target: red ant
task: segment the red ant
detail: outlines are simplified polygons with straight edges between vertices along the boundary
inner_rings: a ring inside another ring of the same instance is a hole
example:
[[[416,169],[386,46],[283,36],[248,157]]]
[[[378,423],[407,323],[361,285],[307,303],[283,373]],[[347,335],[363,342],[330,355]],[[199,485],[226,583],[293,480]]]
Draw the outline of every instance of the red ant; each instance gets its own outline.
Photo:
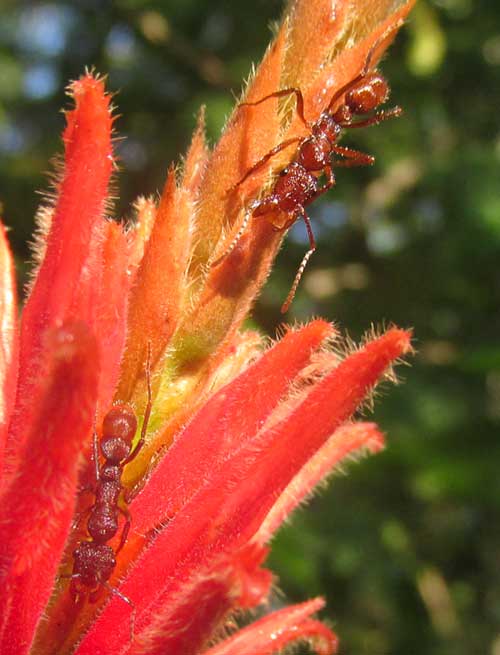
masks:
[[[146,373],[148,398],[140,436],[137,446],[132,449],[132,443],[137,427],[137,418],[131,407],[125,404],[116,404],[104,416],[100,441],[98,445],[97,434],[94,430],[93,448],[96,482],[94,491],[96,500],[90,509],[90,515],[87,522],[87,529],[91,539],[81,541],[73,553],[74,564],[71,579],[70,592],[76,601],[81,593],[89,594],[89,602],[96,602],[103,587],[129,604],[134,609],[132,601],[108,583],[116,565],[116,556],[126,543],[131,523],[130,515],[124,497],[124,488],[121,482],[124,466],[136,458],[144,444],[152,407],[152,395],[150,379],[150,355],[149,353]],[[119,544],[115,552],[108,542],[117,534],[119,527],[119,512],[126,518]],[[99,446],[104,460],[99,466]],[[131,620],[131,631],[133,634],[133,620]],[[125,506],[119,506],[121,501]]]
[[[282,225],[277,225],[270,219],[276,231],[287,231],[300,216],[304,219],[310,246],[302,260],[289,293],[281,309],[284,314],[290,306],[308,261],[317,247],[309,218],[304,208],[335,185],[333,165],[348,167],[374,164],[375,157],[337,144],[344,128],[358,128],[380,123],[386,119],[399,116],[403,111],[398,105],[386,111],[382,110],[363,120],[353,122],[354,118],[372,111],[387,100],[389,93],[388,83],[381,74],[369,71],[373,54],[380,41],[370,49],[362,72],[335,93],[326,108],[315,122],[307,121],[304,114],[304,98],[299,88],[287,88],[272,93],[255,102],[241,103],[238,107],[255,106],[271,98],[279,98],[295,94],[297,115],[310,133],[308,136],[290,138],[277,145],[252,166],[230,191],[237,188],[274,156],[294,143],[298,143],[296,154],[290,164],[280,171],[271,192],[262,198],[251,203],[246,212],[239,230],[224,254],[211,265],[216,266],[232,252],[244,233],[251,217],[263,216],[280,211],[288,216]],[[322,174],[326,177],[325,183],[320,186],[319,179]],[[331,161],[334,154],[339,155],[345,159]],[[334,109],[341,97],[345,95],[343,103]]]

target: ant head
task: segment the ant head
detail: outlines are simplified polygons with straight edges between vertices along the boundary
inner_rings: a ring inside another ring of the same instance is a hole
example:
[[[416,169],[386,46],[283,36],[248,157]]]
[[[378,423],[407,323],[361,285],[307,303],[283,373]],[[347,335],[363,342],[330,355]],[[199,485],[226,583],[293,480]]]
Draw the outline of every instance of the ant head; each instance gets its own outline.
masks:
[[[341,131],[340,127],[334,116],[328,113],[324,112],[313,126],[312,131],[315,136],[325,136],[332,143],[336,141]]]
[[[373,110],[386,101],[389,94],[389,87],[383,76],[378,73],[371,73],[365,77],[358,85],[346,94],[345,99],[345,105],[350,109],[353,114],[364,114]]]
[[[130,406],[123,404],[117,404],[110,409],[104,417],[102,428],[102,436],[108,438],[120,438],[130,442],[133,438],[137,429],[137,419],[135,413]]]
[[[115,553],[110,546],[103,544],[97,544],[91,541],[83,541],[79,545],[73,552],[75,577],[77,582],[77,587],[81,587],[81,591],[88,591],[88,588],[95,588],[101,583],[109,579],[116,565]]]

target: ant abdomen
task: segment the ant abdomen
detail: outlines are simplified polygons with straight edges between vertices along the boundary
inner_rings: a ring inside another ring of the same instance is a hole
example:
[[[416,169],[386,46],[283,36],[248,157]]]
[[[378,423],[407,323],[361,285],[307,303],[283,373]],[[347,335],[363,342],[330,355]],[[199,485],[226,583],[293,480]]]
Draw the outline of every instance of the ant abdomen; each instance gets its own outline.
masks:
[[[372,73],[357,86],[349,91],[345,96],[345,105],[350,109],[353,114],[365,114],[375,109],[382,104],[388,99],[389,91],[388,85],[383,76],[378,73]]]
[[[132,441],[135,435],[137,427],[137,420],[134,412],[128,405],[122,404],[117,404],[104,416],[102,436],[100,447],[108,465],[115,465],[119,464],[129,456]]]
[[[130,444],[137,430],[137,420],[134,412],[131,407],[125,404],[117,404],[108,411],[103,420],[102,433],[105,440],[116,438],[121,439]]]

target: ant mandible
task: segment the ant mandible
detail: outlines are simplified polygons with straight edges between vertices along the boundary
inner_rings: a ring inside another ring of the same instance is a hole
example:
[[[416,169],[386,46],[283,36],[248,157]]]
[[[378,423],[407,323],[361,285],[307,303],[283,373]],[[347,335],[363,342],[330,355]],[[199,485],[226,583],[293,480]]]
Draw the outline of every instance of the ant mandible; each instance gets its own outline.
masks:
[[[370,165],[376,160],[373,156],[337,144],[343,129],[366,127],[400,115],[403,111],[398,105],[386,111],[381,110],[363,120],[353,121],[356,117],[371,112],[388,99],[390,86],[379,72],[369,72],[374,52],[379,44],[380,39],[370,49],[362,72],[335,93],[326,108],[315,122],[307,121],[304,112],[304,100],[301,90],[297,88],[287,88],[272,93],[254,102],[242,103],[238,107],[256,106],[271,98],[280,98],[295,94],[297,115],[310,134],[306,136],[290,138],[277,145],[253,165],[229,191],[236,189],[274,156],[294,143],[298,143],[296,153],[290,164],[280,171],[271,192],[267,195],[249,205],[239,230],[223,255],[211,264],[215,267],[234,250],[244,233],[251,217],[265,216],[277,212],[283,212],[288,216],[283,224],[277,225],[270,219],[275,231],[287,231],[301,216],[305,223],[309,240],[309,248],[302,260],[289,293],[281,309],[284,314],[291,305],[306,265],[317,247],[309,218],[304,208],[336,184],[333,165],[347,167]],[[340,155],[343,159],[331,161],[333,155]],[[319,179],[321,175],[325,175],[326,181],[321,185]],[[343,95],[345,100],[335,109]]]
[[[124,466],[136,458],[144,444],[152,407],[152,396],[150,376],[150,350],[148,356],[146,371],[147,385],[147,402],[140,437],[136,447],[132,449],[132,443],[137,427],[137,418],[131,407],[126,404],[116,404],[104,416],[99,444],[95,430],[93,440],[93,455],[95,467],[95,500],[90,509],[90,513],[87,523],[87,529],[91,539],[80,541],[73,553],[73,573],[67,577],[71,578],[70,592],[76,601],[81,594],[86,594],[91,602],[96,602],[102,587],[129,604],[134,609],[132,601],[108,583],[116,565],[116,556],[126,543],[131,523],[130,515],[124,497],[124,488],[121,481]],[[116,551],[107,543],[117,534],[119,527],[119,513],[125,516],[125,521]],[[99,466],[99,447],[104,460]]]

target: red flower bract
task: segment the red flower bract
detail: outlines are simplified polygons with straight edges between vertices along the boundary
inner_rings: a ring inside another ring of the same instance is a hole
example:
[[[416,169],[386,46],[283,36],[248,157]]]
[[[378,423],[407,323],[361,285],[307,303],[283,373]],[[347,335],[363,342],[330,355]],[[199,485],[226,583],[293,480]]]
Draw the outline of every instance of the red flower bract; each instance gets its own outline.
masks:
[[[0,651],[6,655],[162,653],[219,655],[276,653],[291,642],[306,638],[320,655],[333,654],[337,643],[332,631],[310,616],[322,607],[321,598],[271,613],[223,641],[221,629],[236,611],[256,607],[269,597],[273,577],[263,566],[270,538],[289,514],[343,458],[383,447],[383,437],[374,424],[352,422],[352,415],[395,361],[410,350],[410,332],[393,328],[340,357],[332,348],[340,338],[331,325],[318,319],[303,327],[285,328],[281,340],[266,349],[261,335],[241,329],[241,322],[264,281],[282,236],[266,220],[253,221],[234,253],[215,268],[207,265],[227,242],[224,226],[237,226],[243,207],[227,192],[250,164],[299,127],[272,101],[253,114],[235,114],[213,153],[206,148],[201,118],[180,176],[171,168],[158,207],[151,199],[137,201],[135,224],[126,226],[106,218],[109,182],[113,166],[112,119],[103,80],[87,74],[68,88],[75,105],[66,115],[64,164],[52,200],[39,212],[38,264],[18,329],[12,261],[3,229],[0,233],[0,449],[2,464],[0,519]],[[368,52],[385,48],[413,4],[408,1],[393,11],[391,2],[373,2],[372,12],[360,22],[361,4],[338,2],[334,13],[325,0],[295,2],[246,95],[256,99],[286,85],[300,85],[311,118],[329,104],[324,89],[339,87],[363,70]],[[100,578],[97,594],[72,594],[73,551],[80,541],[92,541],[84,522],[95,500],[95,465],[91,456],[92,435],[113,402],[128,403],[139,419],[138,440],[150,387],[154,405],[141,453],[119,463],[123,488],[115,509],[129,507],[133,526],[122,550],[118,548],[120,534],[108,542],[118,559],[109,582]],[[266,183],[271,168],[262,168],[244,188],[243,208]],[[316,26],[314,47],[302,48],[312,23]],[[351,47],[341,49],[342,34],[349,28],[354,35]],[[293,153],[282,152],[278,169]]]

